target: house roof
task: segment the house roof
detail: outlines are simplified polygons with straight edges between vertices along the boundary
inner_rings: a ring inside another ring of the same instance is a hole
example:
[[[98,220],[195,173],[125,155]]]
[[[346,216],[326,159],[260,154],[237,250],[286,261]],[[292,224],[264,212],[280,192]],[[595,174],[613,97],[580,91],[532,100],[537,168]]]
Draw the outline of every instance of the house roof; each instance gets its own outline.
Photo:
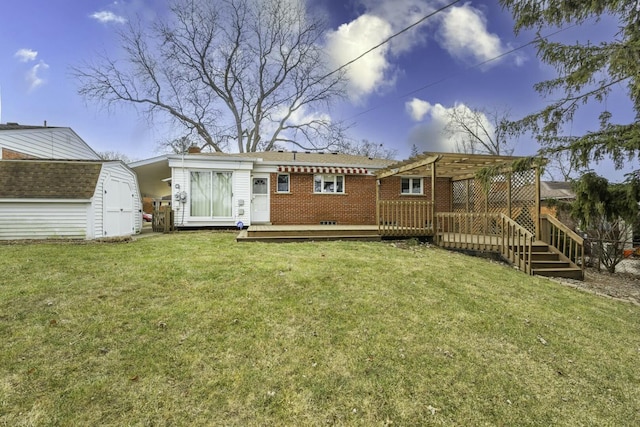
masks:
[[[12,130],[33,129],[45,129],[56,128],[54,127],[49,126],[27,125],[21,125],[17,123],[13,123],[9,122],[10,123],[1,124],[0,122],[0,131],[5,130]]]
[[[385,167],[395,162],[395,160],[384,159],[340,153],[305,152],[285,151],[269,151],[265,152],[243,153],[238,155],[245,157],[261,158],[264,162],[272,162],[285,164],[306,163],[310,164],[327,165],[360,166],[376,167],[380,168]]]
[[[418,175],[423,175],[430,174],[435,165],[436,176],[450,178],[454,180],[473,178],[480,169],[488,167],[503,167],[507,168],[523,157],[457,153],[426,152],[420,155],[415,156],[407,160],[392,164],[377,174],[378,178],[382,178],[400,174],[409,175],[413,174]]]
[[[560,200],[565,199],[575,199],[576,196],[572,188],[572,184],[570,182],[556,181],[540,181],[540,192],[541,200],[552,199],[556,199]]]
[[[1,160],[0,167],[0,198],[33,199],[89,199],[93,197],[102,166],[102,161],[61,161],[39,160]]]
[[[296,165],[322,165],[345,166],[356,166],[374,168],[383,168],[395,162],[395,160],[382,159],[369,157],[339,153],[305,152],[286,151],[268,151],[264,152],[232,153],[207,153],[187,154],[186,156],[193,157],[197,156],[217,158],[246,159],[260,161],[271,164]]]

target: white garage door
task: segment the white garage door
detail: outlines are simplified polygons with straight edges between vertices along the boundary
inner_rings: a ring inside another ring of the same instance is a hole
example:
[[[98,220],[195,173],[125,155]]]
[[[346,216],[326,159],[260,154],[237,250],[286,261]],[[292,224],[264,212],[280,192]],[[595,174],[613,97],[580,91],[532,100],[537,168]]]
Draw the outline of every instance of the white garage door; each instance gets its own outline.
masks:
[[[104,223],[104,233],[105,237],[123,236],[134,234],[134,193],[130,183],[110,177],[106,179],[105,185],[104,204],[105,208]]]

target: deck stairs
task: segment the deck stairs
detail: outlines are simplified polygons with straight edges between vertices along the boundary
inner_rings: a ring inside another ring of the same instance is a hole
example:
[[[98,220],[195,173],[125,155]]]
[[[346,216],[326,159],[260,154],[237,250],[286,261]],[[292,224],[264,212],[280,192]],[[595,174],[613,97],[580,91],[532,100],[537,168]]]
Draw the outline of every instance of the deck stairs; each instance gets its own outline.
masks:
[[[578,280],[583,280],[583,273],[581,268],[571,261],[553,246],[541,241],[536,241],[532,245],[530,266],[532,275],[568,278]]]

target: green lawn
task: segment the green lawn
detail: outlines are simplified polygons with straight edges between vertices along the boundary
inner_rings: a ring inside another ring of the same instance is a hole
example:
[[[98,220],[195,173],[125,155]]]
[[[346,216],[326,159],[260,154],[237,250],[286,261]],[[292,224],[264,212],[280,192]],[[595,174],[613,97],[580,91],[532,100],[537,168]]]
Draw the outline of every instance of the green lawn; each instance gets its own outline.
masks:
[[[533,278],[502,265],[425,246],[397,247],[388,242],[317,242],[285,244],[236,243],[233,233],[200,232],[158,236],[127,243],[0,245],[0,426],[41,425],[381,425],[615,425],[640,424],[640,307],[588,294],[545,279]]]

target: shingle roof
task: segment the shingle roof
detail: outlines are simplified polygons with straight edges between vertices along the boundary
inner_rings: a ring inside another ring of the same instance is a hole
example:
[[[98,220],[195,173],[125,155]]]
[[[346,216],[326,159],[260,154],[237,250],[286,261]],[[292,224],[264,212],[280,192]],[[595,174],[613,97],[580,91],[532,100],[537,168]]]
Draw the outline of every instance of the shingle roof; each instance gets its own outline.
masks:
[[[3,130],[12,130],[33,129],[43,129],[54,128],[50,126],[26,125],[21,125],[17,123],[6,123],[4,124],[0,124],[0,131]]]
[[[232,153],[228,154],[224,153],[203,153],[198,155],[222,156],[252,158],[261,159],[267,162],[275,162],[285,164],[289,164],[304,163],[320,165],[359,166],[374,167],[385,167],[397,161],[394,160],[383,159],[339,153],[302,152],[284,151],[268,151],[266,152]]]
[[[44,198],[59,199],[88,199],[93,197],[102,166],[102,162],[73,161],[1,160],[0,165],[0,198],[40,199]]]

